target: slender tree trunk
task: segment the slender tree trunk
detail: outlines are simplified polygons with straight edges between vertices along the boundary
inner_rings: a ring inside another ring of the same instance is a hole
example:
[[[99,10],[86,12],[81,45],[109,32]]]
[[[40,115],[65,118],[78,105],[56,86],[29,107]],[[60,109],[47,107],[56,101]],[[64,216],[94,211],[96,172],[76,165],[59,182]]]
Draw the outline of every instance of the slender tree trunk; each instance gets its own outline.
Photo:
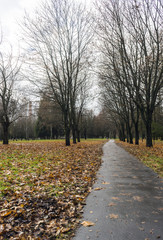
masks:
[[[148,147],[152,147],[153,146],[152,141],[152,120],[150,119],[148,119],[146,125],[146,146]]]
[[[121,139],[124,143],[125,141],[125,132],[124,125],[125,124],[121,123],[121,131],[120,129],[122,136],[121,134]]]
[[[76,141],[76,133],[75,126],[72,126],[72,130],[73,138],[73,144],[74,144],[78,143]]]
[[[122,133],[120,129],[119,130],[119,140],[122,141]]]
[[[84,135],[85,141],[87,138],[87,131],[85,127],[84,129]]]
[[[66,146],[70,146],[70,125],[68,115],[66,111],[64,114],[64,121],[65,135],[65,142]]]
[[[4,125],[3,123],[3,144],[8,144],[9,142],[9,125],[5,123]]]
[[[80,131],[81,130],[77,129],[77,141],[80,142]]]
[[[127,125],[128,123],[128,129],[129,139],[129,143],[132,144],[133,144],[133,140],[132,127],[132,123],[131,125],[128,121]]]
[[[132,144],[133,144],[133,136],[131,128],[129,126],[129,143]]]
[[[152,117],[153,111],[148,108],[145,116],[143,110],[141,112],[142,118],[144,122],[146,130],[146,147],[151,147],[153,146],[152,141]]]
[[[65,133],[66,134],[65,138],[66,146],[70,146],[70,129],[68,128],[66,128]]]
[[[129,133],[128,124],[126,124],[126,131],[127,139],[127,143],[129,143]]]
[[[134,124],[135,128],[135,144],[138,145],[139,145],[139,133],[138,122],[137,122]]]
[[[50,139],[53,139],[53,128],[51,124],[50,127]]]

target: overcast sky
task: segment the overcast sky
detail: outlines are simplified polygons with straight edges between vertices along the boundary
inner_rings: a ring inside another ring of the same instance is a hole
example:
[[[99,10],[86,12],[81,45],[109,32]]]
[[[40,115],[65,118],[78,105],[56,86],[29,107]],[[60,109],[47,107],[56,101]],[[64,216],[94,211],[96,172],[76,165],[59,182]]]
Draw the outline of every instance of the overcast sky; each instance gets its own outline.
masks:
[[[7,40],[13,45],[15,44],[17,40],[16,36],[18,35],[18,23],[21,19],[24,13],[25,9],[28,11],[30,11],[35,8],[39,0],[0,0],[0,21],[4,36],[4,39]]]
[[[20,22],[24,13],[25,9],[26,10],[29,12],[36,8],[36,6],[42,1],[40,0],[0,0],[0,22],[4,35],[5,42],[7,40],[10,44],[14,45],[17,44],[18,40],[17,36],[18,34],[18,22]],[[88,3],[88,2],[92,2],[94,0],[80,0]],[[80,1],[79,0],[75,0],[78,1]]]

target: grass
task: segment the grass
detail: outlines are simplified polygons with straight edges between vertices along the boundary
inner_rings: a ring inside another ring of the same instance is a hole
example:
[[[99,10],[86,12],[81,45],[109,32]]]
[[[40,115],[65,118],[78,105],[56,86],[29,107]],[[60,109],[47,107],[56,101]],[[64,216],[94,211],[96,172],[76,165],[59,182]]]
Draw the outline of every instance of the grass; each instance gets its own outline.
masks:
[[[19,238],[18,233],[23,233],[20,239],[69,239],[73,234],[74,229],[77,227],[82,207],[93,183],[95,179],[97,171],[101,164],[101,158],[102,152],[101,147],[105,140],[84,140],[80,143],[66,147],[64,140],[12,141],[8,146],[0,145],[0,239],[10,239],[10,235],[15,239]],[[39,226],[40,222],[44,227],[44,231]]]
[[[154,146],[150,148],[148,147],[146,147],[146,144],[144,140],[143,142],[141,141],[140,140],[139,145],[130,144],[126,142],[122,142],[118,140],[116,140],[116,142],[126,149],[129,152],[135,156],[140,160],[147,166],[151,168],[162,178],[163,178],[163,141],[159,141],[159,140],[154,142]]]

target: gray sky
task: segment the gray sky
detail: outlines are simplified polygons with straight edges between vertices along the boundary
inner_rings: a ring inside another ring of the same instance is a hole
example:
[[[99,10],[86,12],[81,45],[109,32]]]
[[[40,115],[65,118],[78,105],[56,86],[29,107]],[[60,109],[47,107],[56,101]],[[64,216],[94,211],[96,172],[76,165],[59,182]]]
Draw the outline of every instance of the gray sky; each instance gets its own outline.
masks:
[[[0,0],[0,21],[3,32],[4,37],[5,41],[7,40],[11,44],[13,45],[17,43],[18,23],[22,17],[25,9],[28,11],[32,11],[39,1],[40,0]]]
[[[37,5],[42,0],[0,0],[0,24],[2,28],[4,36],[3,38],[9,42],[13,46],[18,43],[18,32],[19,32],[18,28],[18,24],[21,20],[24,14],[25,9],[26,10],[29,12],[31,12]],[[94,0],[75,0],[78,1],[82,1],[86,3],[87,4],[91,3]]]

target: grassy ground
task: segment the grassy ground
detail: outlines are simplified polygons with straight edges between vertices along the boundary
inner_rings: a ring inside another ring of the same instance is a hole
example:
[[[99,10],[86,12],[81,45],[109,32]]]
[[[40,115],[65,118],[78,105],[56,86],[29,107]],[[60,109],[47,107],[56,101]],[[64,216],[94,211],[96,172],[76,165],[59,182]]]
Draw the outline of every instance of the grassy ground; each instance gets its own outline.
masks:
[[[97,171],[101,163],[101,156],[102,154],[101,147],[104,141],[100,140],[86,141],[65,148],[64,140],[60,141],[35,141],[11,142],[9,146],[0,145],[0,239],[70,239],[78,223],[86,197],[91,189],[92,184],[95,179]]]
[[[140,160],[147,166],[151,168],[156,172],[158,173],[160,177],[163,177],[163,141],[156,141],[154,142],[154,146],[151,148],[145,146],[145,141],[140,141],[140,144],[138,145],[130,144],[126,142],[121,142],[118,140],[116,140],[116,142],[126,149],[129,152],[134,155]]]

